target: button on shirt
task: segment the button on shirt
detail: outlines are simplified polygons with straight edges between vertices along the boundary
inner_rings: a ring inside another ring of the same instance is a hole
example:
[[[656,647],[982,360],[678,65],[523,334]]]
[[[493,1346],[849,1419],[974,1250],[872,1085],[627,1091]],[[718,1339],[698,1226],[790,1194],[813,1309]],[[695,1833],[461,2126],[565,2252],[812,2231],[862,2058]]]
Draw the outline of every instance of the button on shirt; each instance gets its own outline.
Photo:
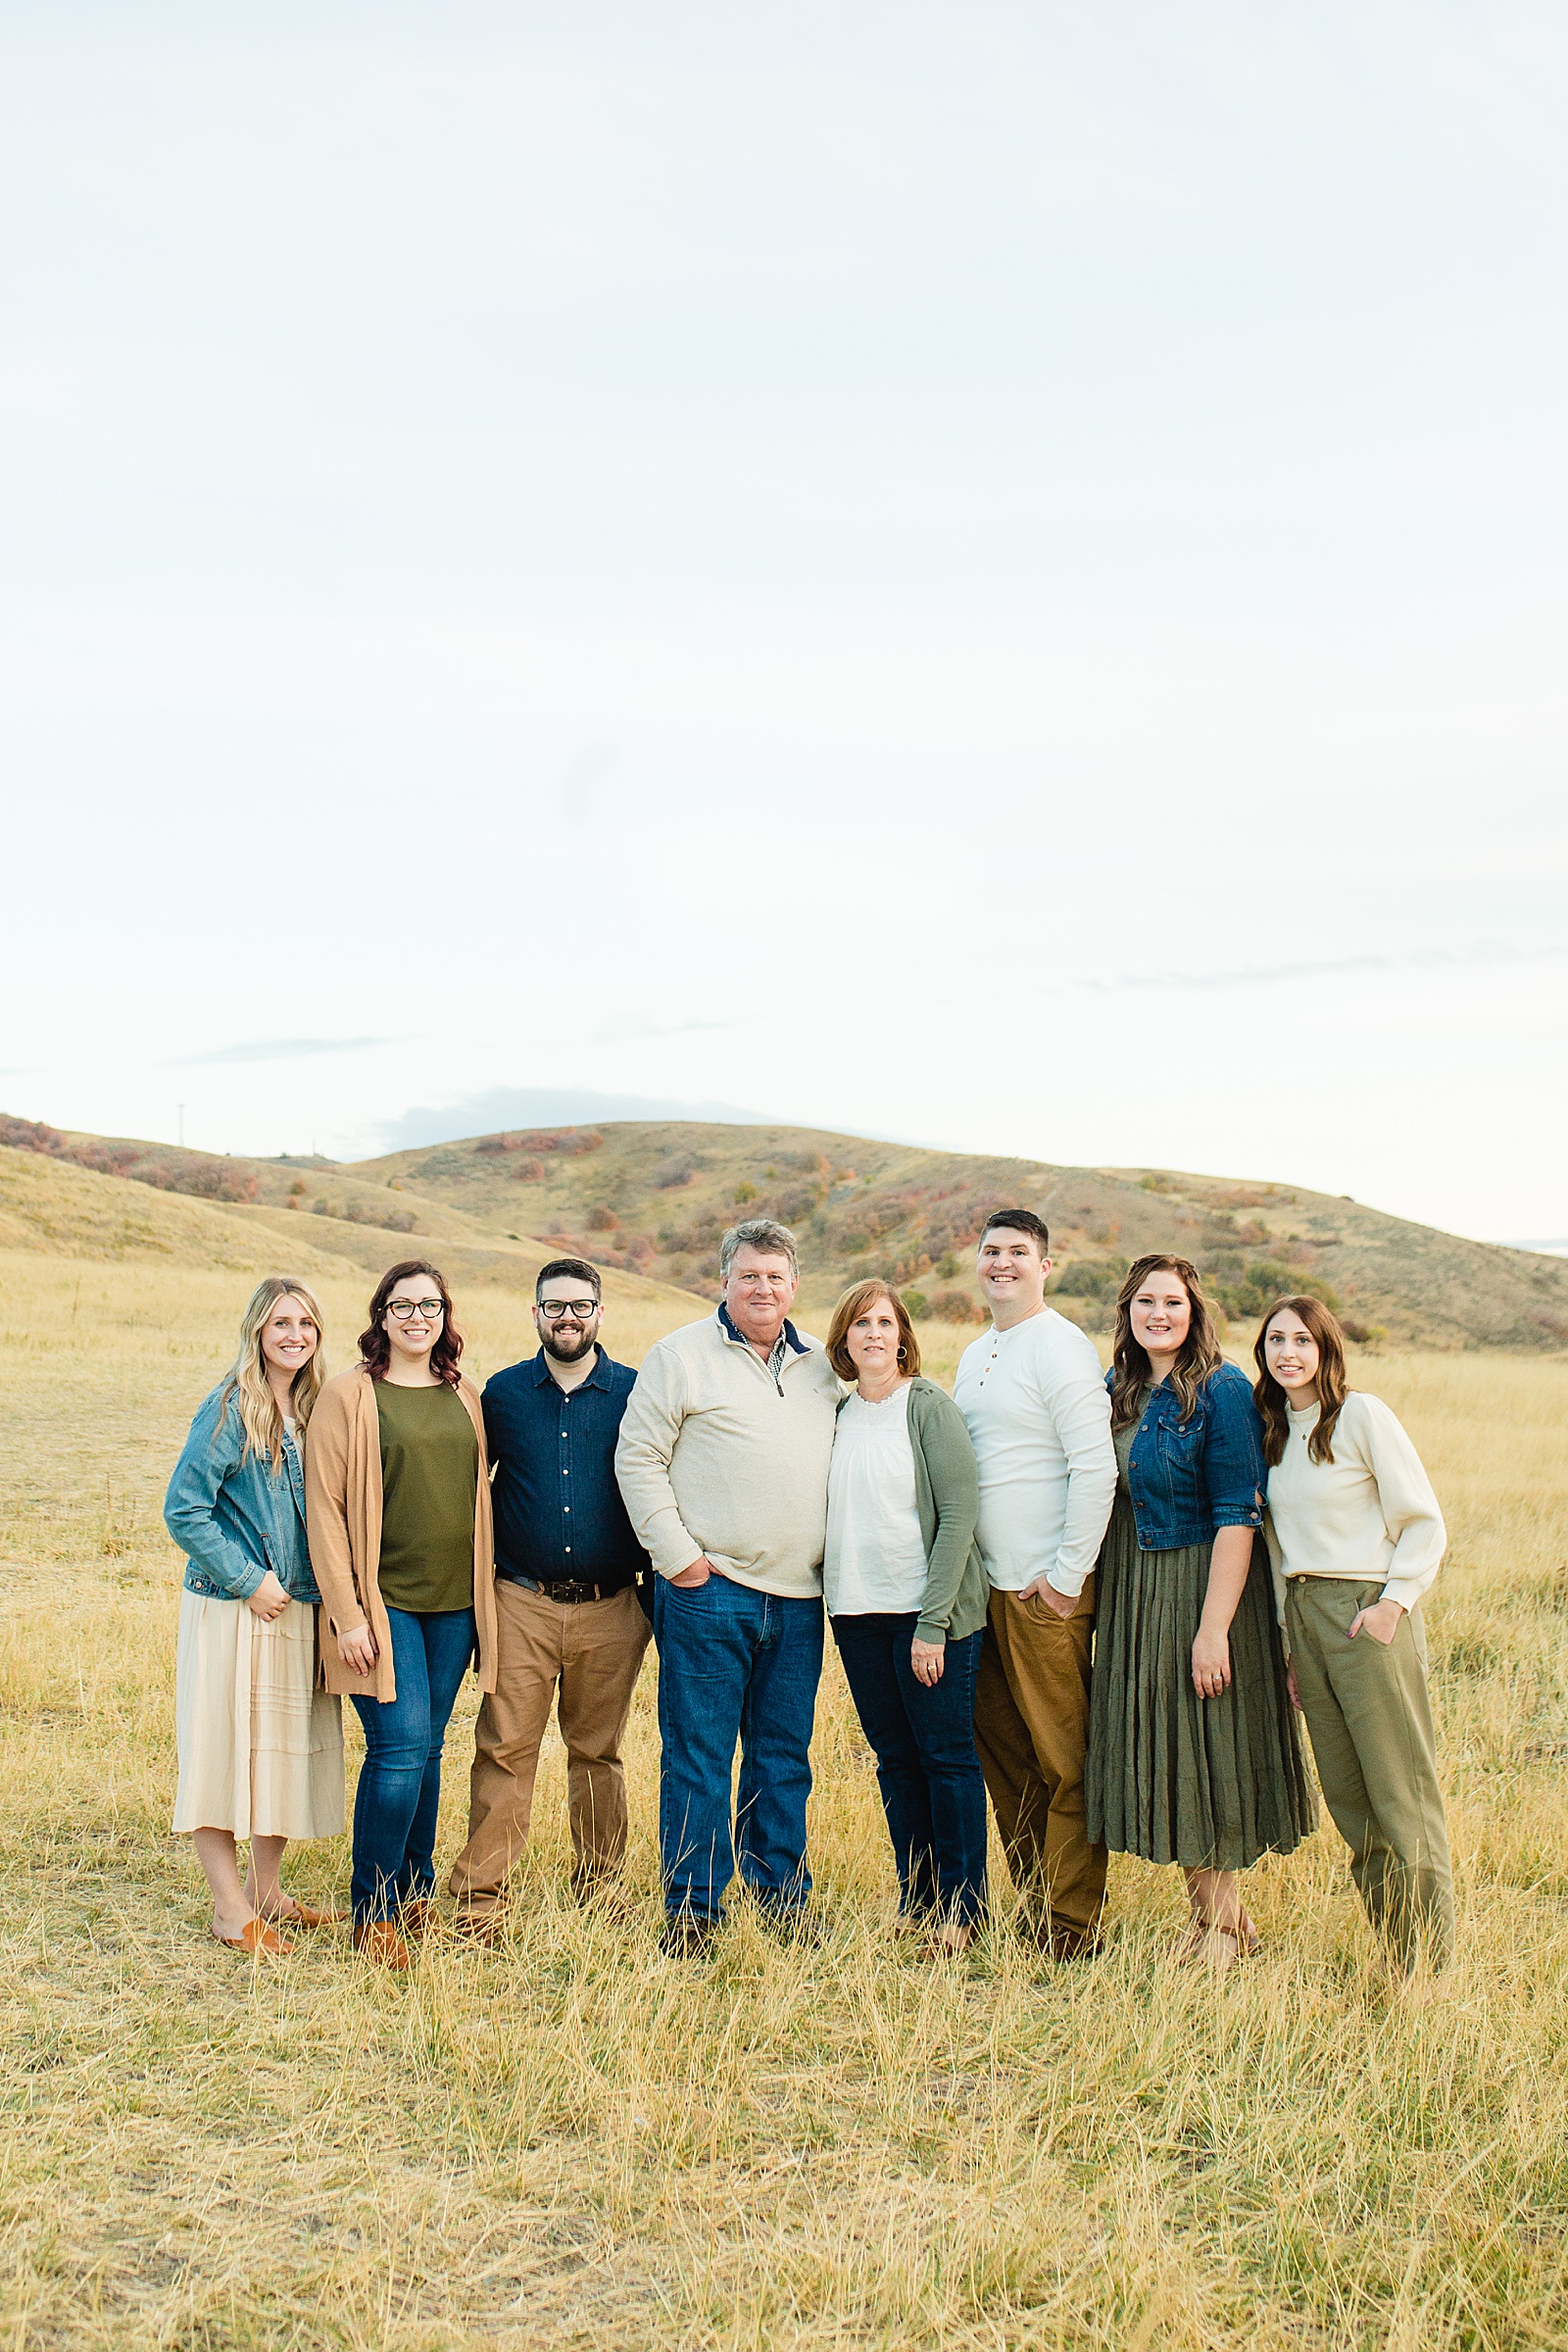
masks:
[[[497,1576],[508,1579],[530,1578],[540,1583],[582,1581],[615,1590],[633,1583],[649,1564],[634,1535],[614,1475],[614,1453],[622,1416],[636,1378],[632,1369],[612,1360],[600,1348],[593,1370],[573,1391],[564,1391],[554,1379],[543,1348],[536,1356],[496,1373],[484,1388],[482,1403],[489,1456],[496,1467],[493,1489]]]

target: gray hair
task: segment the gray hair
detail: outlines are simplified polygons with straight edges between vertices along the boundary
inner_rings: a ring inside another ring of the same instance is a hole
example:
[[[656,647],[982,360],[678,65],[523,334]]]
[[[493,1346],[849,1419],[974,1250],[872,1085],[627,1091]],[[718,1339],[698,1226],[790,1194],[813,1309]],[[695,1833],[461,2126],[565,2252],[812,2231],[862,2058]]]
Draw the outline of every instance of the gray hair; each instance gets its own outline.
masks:
[[[796,1237],[788,1227],[767,1217],[745,1220],[728,1229],[722,1237],[719,1251],[720,1278],[726,1282],[739,1248],[748,1246],[760,1251],[786,1255],[792,1274],[798,1280],[799,1266]]]

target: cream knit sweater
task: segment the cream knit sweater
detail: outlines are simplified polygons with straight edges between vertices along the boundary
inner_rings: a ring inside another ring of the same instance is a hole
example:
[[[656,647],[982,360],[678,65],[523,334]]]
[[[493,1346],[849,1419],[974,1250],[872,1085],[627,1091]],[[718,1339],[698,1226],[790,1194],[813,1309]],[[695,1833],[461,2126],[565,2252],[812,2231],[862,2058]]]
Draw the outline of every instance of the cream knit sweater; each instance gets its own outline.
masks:
[[[1268,1472],[1265,1527],[1282,1619],[1285,1578],[1302,1574],[1383,1585],[1383,1595],[1409,1609],[1434,1583],[1446,1546],[1446,1529],[1436,1495],[1411,1441],[1391,1408],[1367,1393],[1350,1391],[1333,1430],[1333,1463],[1320,1464],[1311,1460],[1307,1445],[1318,1418],[1318,1406],[1288,1413],[1289,1433],[1283,1459]]]
[[[807,1339],[804,1354],[787,1348],[777,1382],[752,1348],[728,1336],[716,1315],[668,1334],[648,1351],[625,1410],[616,1449],[616,1477],[635,1532],[659,1574],[673,1578],[704,1555],[731,1581],[783,1597],[820,1596],[828,1475],[842,1386],[818,1341]]]

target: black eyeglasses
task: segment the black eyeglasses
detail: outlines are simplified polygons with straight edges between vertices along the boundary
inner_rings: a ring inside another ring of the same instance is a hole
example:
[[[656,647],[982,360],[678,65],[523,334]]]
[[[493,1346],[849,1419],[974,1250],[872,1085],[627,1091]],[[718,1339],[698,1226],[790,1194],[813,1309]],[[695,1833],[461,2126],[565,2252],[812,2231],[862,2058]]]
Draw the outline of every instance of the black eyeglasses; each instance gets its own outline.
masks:
[[[594,1299],[562,1300],[558,1299],[545,1299],[537,1302],[537,1310],[547,1321],[557,1322],[569,1317],[585,1322],[601,1311],[599,1301]]]
[[[437,1298],[415,1300],[400,1298],[389,1301],[387,1311],[400,1322],[407,1322],[417,1314],[422,1320],[433,1321],[439,1319],[444,1311],[442,1301]]]

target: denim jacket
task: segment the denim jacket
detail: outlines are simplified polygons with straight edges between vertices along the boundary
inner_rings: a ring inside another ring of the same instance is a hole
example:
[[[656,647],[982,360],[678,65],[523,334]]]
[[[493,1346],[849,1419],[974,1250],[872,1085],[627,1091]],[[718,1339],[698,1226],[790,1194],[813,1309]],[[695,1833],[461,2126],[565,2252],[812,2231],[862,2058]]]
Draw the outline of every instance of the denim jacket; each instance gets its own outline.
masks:
[[[1267,1477],[1261,1443],[1261,1430],[1248,1380],[1237,1367],[1225,1361],[1200,1386],[1194,1412],[1184,1425],[1179,1396],[1168,1378],[1153,1391],[1134,1435],[1126,1468],[1141,1551],[1171,1550],[1211,1541],[1217,1528],[1229,1526],[1262,1527],[1261,1495]]]
[[[233,1397],[220,1419],[220,1390],[215,1389],[201,1404],[168,1490],[164,1509],[165,1524],[173,1542],[188,1557],[183,1589],[198,1595],[244,1600],[257,1592],[269,1567],[293,1600],[313,1604],[320,1599],[310,1565],[306,1528],[303,1471],[296,1447],[285,1434],[281,1466],[275,1476],[266,1453],[241,1460],[245,1432]]]

